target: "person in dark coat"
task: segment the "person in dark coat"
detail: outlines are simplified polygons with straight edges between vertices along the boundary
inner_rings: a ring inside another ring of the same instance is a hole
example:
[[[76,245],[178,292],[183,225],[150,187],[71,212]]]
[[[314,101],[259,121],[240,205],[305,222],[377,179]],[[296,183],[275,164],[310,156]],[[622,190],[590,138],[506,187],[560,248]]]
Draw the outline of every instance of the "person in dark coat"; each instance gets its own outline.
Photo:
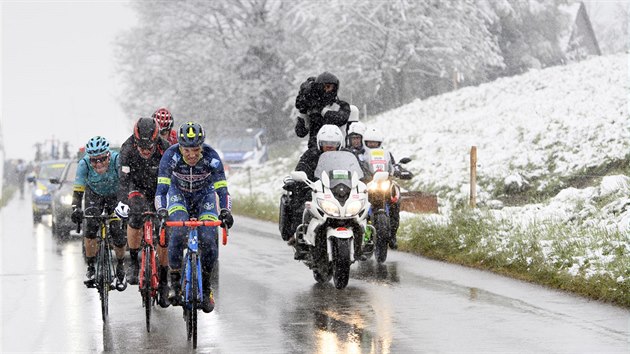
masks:
[[[346,102],[339,99],[337,95],[339,88],[339,81],[336,76],[328,72],[324,72],[316,78],[310,76],[300,87],[300,91],[296,98],[295,107],[298,109],[299,113],[296,123],[295,130],[297,137],[304,137],[308,136],[308,148],[317,148],[317,134],[323,125],[330,124],[338,126],[342,131],[343,136],[345,136],[348,121],[351,112],[350,105]]]

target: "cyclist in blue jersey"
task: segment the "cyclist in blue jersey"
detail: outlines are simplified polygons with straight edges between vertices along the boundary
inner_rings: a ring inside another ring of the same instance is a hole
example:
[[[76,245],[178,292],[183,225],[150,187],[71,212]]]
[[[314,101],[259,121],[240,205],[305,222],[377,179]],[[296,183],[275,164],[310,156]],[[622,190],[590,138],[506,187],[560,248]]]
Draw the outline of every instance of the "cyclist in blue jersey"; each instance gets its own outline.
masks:
[[[85,208],[92,215],[100,215],[105,207],[108,214],[112,214],[117,204],[117,193],[119,185],[119,173],[120,165],[118,153],[109,149],[109,142],[103,137],[97,136],[90,139],[85,147],[86,155],[79,161],[76,174],[73,190],[72,212],[71,219],[74,223],[81,223],[83,218],[83,212],[81,208],[83,198],[85,195]],[[93,219],[87,219],[84,242],[87,262],[86,286],[90,287],[94,286],[95,269],[94,265],[99,243],[97,238],[99,223]],[[116,256],[118,262],[116,268],[116,289],[122,292],[126,287],[124,263],[126,240],[120,221],[111,221],[110,226],[110,233],[112,237]]]
[[[166,150],[160,162],[155,204],[157,212],[163,220],[183,221],[195,216],[198,220],[220,220],[229,229],[233,224],[233,218],[231,214],[231,203],[222,161],[216,151],[207,144],[204,144],[205,134],[200,124],[188,122],[181,125],[178,131],[178,143]],[[202,310],[207,313],[214,309],[214,301],[210,281],[211,272],[218,256],[216,227],[199,227],[199,247],[201,255],[203,293]],[[169,243],[169,260],[171,285],[170,294],[170,301],[173,306],[181,305],[181,288],[180,283],[183,251],[187,242],[187,228],[172,228]]]

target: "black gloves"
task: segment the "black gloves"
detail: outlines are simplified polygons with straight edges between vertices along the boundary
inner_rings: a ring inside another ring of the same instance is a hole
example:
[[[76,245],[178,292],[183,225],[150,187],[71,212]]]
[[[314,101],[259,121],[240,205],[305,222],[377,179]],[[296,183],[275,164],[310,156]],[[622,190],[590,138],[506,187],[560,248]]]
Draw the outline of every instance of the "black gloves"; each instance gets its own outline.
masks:
[[[83,212],[80,207],[79,209],[77,206],[73,207],[73,211],[71,215],[71,221],[76,224],[80,224],[82,222],[83,218]]]
[[[225,227],[230,228],[233,226],[234,221],[233,217],[228,209],[221,209],[220,213],[218,217]]]
[[[157,210],[157,213],[158,217],[162,223],[166,221],[168,218],[168,210],[164,208],[161,208]]]

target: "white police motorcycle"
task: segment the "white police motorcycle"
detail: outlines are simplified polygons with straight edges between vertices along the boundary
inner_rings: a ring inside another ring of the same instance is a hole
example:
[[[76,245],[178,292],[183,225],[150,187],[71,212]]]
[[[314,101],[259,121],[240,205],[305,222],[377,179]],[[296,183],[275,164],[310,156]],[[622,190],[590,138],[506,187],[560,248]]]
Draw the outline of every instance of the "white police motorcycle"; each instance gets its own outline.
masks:
[[[350,266],[354,261],[355,242],[360,242],[365,228],[369,205],[367,198],[367,187],[361,180],[363,173],[355,155],[347,151],[332,151],[321,154],[315,172],[315,176],[320,176],[319,180],[314,182],[309,180],[303,171],[292,171],[291,176],[294,180],[306,183],[312,190],[312,200],[306,203],[302,221],[296,232],[296,252],[304,254],[299,258],[312,270],[315,280],[320,283],[326,283],[332,278],[336,288],[341,289],[347,286],[349,279]]]

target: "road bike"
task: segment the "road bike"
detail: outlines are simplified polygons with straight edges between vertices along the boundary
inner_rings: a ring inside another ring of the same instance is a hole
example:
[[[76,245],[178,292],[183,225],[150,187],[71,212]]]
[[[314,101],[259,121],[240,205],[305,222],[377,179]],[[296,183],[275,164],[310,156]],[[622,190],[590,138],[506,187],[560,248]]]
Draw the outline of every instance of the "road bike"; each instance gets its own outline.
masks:
[[[183,294],[183,300],[182,304],[184,321],[186,322],[187,336],[187,340],[192,340],[193,344],[193,348],[197,348],[197,311],[200,309],[203,298],[203,292],[200,255],[198,252],[198,234],[197,227],[202,226],[213,226],[215,227],[223,225],[221,221],[200,221],[193,218],[187,221],[169,221],[165,222],[166,226],[173,227],[189,227],[188,240],[184,258],[184,272],[181,281],[181,287]],[[226,246],[228,233],[226,227],[223,228],[222,244]]]
[[[121,220],[113,213],[109,214],[105,213],[106,207],[100,215],[89,215],[91,209],[97,210],[100,208],[94,207],[90,207],[85,209],[84,218],[97,220],[99,223],[99,249],[97,255],[95,266],[95,279],[94,286],[98,291],[101,303],[102,320],[106,323],[108,315],[108,304],[109,292],[115,288],[114,282],[114,271],[111,252],[112,246],[111,241],[111,237],[108,231],[110,222]],[[77,224],[77,233],[81,232],[81,224]]]
[[[146,328],[149,333],[152,308],[158,300],[159,276],[157,268],[158,264],[157,252],[154,243],[154,235],[159,235],[164,232],[163,228],[158,229],[160,224],[156,213],[151,211],[146,211],[141,213],[136,213],[142,216],[144,220],[143,229],[143,236],[141,250],[140,270],[138,275],[139,283],[139,291],[141,295],[143,307],[145,308]]]

